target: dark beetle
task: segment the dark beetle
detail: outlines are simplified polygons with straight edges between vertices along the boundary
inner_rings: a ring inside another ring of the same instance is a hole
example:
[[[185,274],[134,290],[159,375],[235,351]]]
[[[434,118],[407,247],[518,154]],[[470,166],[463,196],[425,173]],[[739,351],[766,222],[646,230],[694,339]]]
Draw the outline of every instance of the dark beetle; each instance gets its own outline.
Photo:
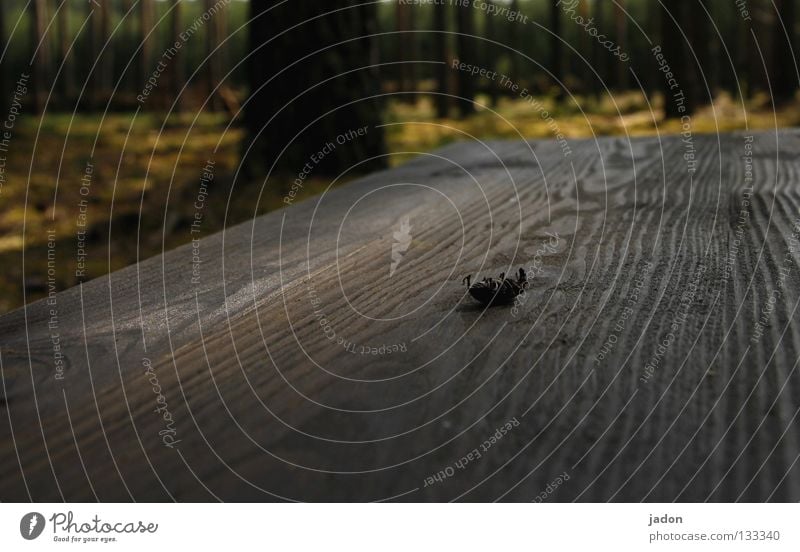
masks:
[[[526,274],[521,267],[518,272],[518,277],[516,281],[505,278],[505,273],[501,273],[498,280],[491,278],[484,278],[483,281],[471,284],[471,276],[466,276],[462,281],[468,288],[470,295],[479,302],[487,306],[512,304],[518,295],[522,294],[528,285]]]

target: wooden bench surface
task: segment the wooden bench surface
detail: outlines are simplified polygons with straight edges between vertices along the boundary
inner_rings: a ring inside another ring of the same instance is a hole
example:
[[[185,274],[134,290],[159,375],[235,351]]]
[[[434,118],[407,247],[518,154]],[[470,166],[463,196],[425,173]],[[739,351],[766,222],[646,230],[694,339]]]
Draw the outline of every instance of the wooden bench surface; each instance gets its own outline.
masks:
[[[800,133],[788,131],[747,134],[570,141],[570,155],[555,141],[459,143],[206,238],[93,281],[0,317],[0,500],[73,501],[249,500],[782,501],[800,501],[798,331],[800,176]],[[460,279],[515,272],[526,267],[532,284],[517,306],[485,309],[466,295]]]

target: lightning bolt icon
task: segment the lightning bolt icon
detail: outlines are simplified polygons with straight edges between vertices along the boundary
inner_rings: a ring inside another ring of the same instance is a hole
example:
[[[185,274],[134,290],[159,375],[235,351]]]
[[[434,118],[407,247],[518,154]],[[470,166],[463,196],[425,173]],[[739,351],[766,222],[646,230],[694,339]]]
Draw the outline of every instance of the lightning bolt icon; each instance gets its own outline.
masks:
[[[30,520],[29,535],[29,537],[32,533],[37,524],[38,519],[36,514],[32,514]]]

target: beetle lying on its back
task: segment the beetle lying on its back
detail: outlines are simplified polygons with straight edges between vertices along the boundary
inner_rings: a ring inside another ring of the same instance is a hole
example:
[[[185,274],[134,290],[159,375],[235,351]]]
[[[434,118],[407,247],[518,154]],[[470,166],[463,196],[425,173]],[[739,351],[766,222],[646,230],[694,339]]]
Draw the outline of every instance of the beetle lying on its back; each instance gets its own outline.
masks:
[[[524,291],[527,287],[528,283],[525,271],[521,267],[518,272],[518,277],[516,281],[505,278],[505,273],[501,273],[498,280],[491,278],[485,278],[481,281],[471,285],[471,276],[467,276],[461,281],[466,285],[471,296],[481,303],[488,306],[499,305],[505,305],[513,303],[514,299]]]

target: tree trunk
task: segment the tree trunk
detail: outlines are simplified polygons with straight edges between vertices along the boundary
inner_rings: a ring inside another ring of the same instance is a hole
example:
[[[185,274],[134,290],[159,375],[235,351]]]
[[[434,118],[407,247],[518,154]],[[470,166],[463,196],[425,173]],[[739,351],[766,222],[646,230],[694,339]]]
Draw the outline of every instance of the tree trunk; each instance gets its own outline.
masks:
[[[118,97],[120,101],[124,101],[124,104],[119,104],[126,109],[130,108],[133,100],[138,93],[137,88],[137,82],[136,67],[125,67],[133,55],[134,50],[131,46],[135,43],[136,32],[133,5],[134,0],[122,0],[121,7],[121,17],[123,18],[120,24],[120,29],[116,32],[114,42],[120,44],[117,48],[117,57],[120,61],[120,71],[124,71],[118,90]]]
[[[701,0],[704,9],[698,12],[701,18],[700,24],[697,28],[696,39],[702,67],[701,74],[706,74],[706,79],[699,79],[701,97],[711,93],[709,100],[713,100],[713,96],[719,92],[722,86],[721,81],[722,77],[721,72],[728,60],[723,53],[719,38],[714,27],[718,27],[715,18],[715,13],[712,0]],[[706,83],[709,89],[706,90]]]
[[[628,49],[627,43],[628,25],[627,16],[625,13],[625,0],[618,0],[614,4],[615,26],[617,44],[620,48],[620,52],[627,53]],[[622,91],[629,89],[629,65],[615,57],[613,61],[616,69],[615,74],[615,89]]]
[[[71,36],[69,29],[69,13],[70,7],[67,0],[63,0],[57,14],[58,40],[59,49],[58,54],[59,62],[61,66],[60,73],[60,81],[61,107],[66,109],[70,106],[74,98],[75,92],[75,70],[73,60],[73,55],[68,54]]]
[[[795,68],[796,59],[794,53],[796,41],[795,32],[795,11],[794,0],[777,0],[778,12],[775,22],[773,36],[773,84],[772,88],[774,103],[781,104],[793,98],[798,84]]]
[[[748,95],[752,96],[755,92],[768,92],[770,83],[768,78],[770,61],[769,57],[769,40],[768,33],[772,32],[772,26],[764,23],[770,14],[763,9],[763,5],[755,0],[751,0],[748,4],[752,17],[746,30],[747,48],[747,71]],[[754,39],[753,35],[758,39],[758,47]]]
[[[450,72],[448,66],[449,59],[447,45],[447,31],[446,18],[448,9],[446,5],[434,5],[434,46],[436,59],[442,63],[436,65],[437,81],[437,93],[435,97],[437,115],[440,119],[447,117],[449,113],[449,97],[448,76]]]
[[[644,64],[645,69],[639,71],[637,64],[637,73],[643,74],[646,80],[646,93],[652,97],[662,90],[662,74],[658,69],[657,65],[653,62],[650,50],[656,44],[648,44],[647,50],[643,52],[644,56],[639,56],[640,63]],[[660,30],[662,26],[662,15],[659,9],[654,8],[648,12],[647,19],[647,27],[646,32],[653,40],[660,36]]]
[[[167,102],[168,106],[172,106],[173,111],[180,111],[182,102],[182,90],[184,86],[183,64],[182,66],[183,55],[182,48],[176,48],[168,63],[169,70],[169,88],[170,96]],[[180,35],[183,31],[181,14],[182,10],[181,0],[172,0],[172,8],[170,14],[170,40],[169,44],[173,45],[180,40]]]
[[[692,114],[697,106],[699,98],[698,87],[698,77],[699,71],[690,44],[698,45],[698,40],[704,40],[697,23],[698,17],[694,10],[694,3],[689,0],[675,0],[662,9],[661,52],[674,75],[676,81],[671,85],[662,73],[661,77],[664,95],[664,110],[666,118],[674,118]]]
[[[8,51],[6,51],[5,56],[0,59],[0,109],[5,110],[8,105],[8,79],[6,67],[8,62]],[[5,31],[5,10],[0,9],[0,44],[6,44],[7,37]]]
[[[47,23],[47,2],[43,0],[32,0],[29,5],[31,12],[32,27],[31,38],[31,50],[33,71],[32,88],[33,108],[36,113],[41,113],[44,107],[50,83],[51,70],[50,37],[45,35]]]
[[[591,36],[582,29],[578,29],[578,43],[576,47],[579,55],[571,55],[575,60],[576,69],[573,74],[580,77],[579,85],[581,93],[585,93],[591,89],[593,80],[591,72],[585,64],[590,63],[592,52],[592,46],[589,41]],[[589,0],[579,0],[579,12],[584,21],[588,21],[591,17],[589,11]]]
[[[397,86],[397,90],[400,94],[399,99],[404,100],[408,99],[402,94],[408,90],[409,82],[409,62],[408,42],[409,20],[412,7],[411,5],[398,2],[395,9],[396,34],[394,35],[396,48],[395,56],[398,63],[394,72],[396,77]]]
[[[495,29],[495,17],[485,16],[484,38],[490,39],[482,42],[482,49],[484,57],[482,62],[483,66],[493,72],[496,68],[496,60],[498,56],[498,49],[492,41],[499,41]],[[493,80],[488,80],[486,83],[491,106],[496,106],[498,99],[499,91],[497,83]],[[494,9],[492,0],[485,0],[490,9]]]
[[[383,129],[379,127],[383,103],[379,97],[379,81],[374,67],[376,63],[374,37],[366,36],[375,32],[377,13],[375,4],[364,4],[355,0],[331,0],[323,5],[309,2],[286,3],[279,5],[274,1],[250,2],[250,48],[249,73],[251,96],[246,108],[246,122],[251,150],[243,160],[250,176],[272,169],[302,180],[309,176],[340,176],[343,171],[365,172],[386,166]],[[292,31],[282,33],[288,28],[298,24]],[[262,13],[274,6],[265,17]]]
[[[550,29],[552,33],[550,40],[550,69],[554,83],[558,88],[558,95],[563,95],[563,64],[561,16],[561,7],[556,0],[550,0]]]
[[[225,5],[221,5],[206,26],[206,50],[209,57],[206,63],[207,108],[213,111],[220,111],[223,107],[219,90],[220,81],[223,71],[223,58],[220,44],[227,25],[227,14]],[[215,0],[204,0],[204,9],[208,14],[215,4]]]
[[[665,4],[659,6],[662,12],[661,17],[661,53],[665,56],[667,64],[678,64],[680,55],[680,46],[682,43],[682,37],[677,28],[681,21],[679,11],[674,3],[671,10],[670,5]],[[662,87],[664,110],[664,114],[665,118],[675,118],[681,116],[673,98],[673,95],[676,91],[666,78],[662,76]],[[673,21],[673,16],[676,21]]]
[[[152,48],[153,40],[147,35],[152,31],[154,17],[153,0],[139,0],[139,32],[140,46],[138,64],[139,81],[136,86],[137,90],[137,94],[142,90],[150,77],[153,70],[152,63]]]
[[[687,13],[686,17],[691,20],[690,28],[691,32],[690,37],[691,44],[694,54],[689,53],[688,62],[694,70],[694,78],[691,83],[694,88],[691,93],[695,108],[706,103],[711,103],[716,86],[719,61],[718,52],[714,48],[716,33],[709,32],[711,27],[706,11],[710,11],[710,0],[698,0],[703,7],[693,5],[686,10],[694,13]]]
[[[520,45],[518,28],[519,24],[516,22],[508,22],[509,28],[508,40],[507,44],[511,48],[507,51],[510,56],[510,72],[509,77],[514,83],[520,85],[521,74],[520,69],[521,60],[520,56],[517,52],[521,50]],[[518,0],[511,0],[509,7],[510,10],[516,14],[519,10],[519,4]],[[505,40],[500,41],[505,43]]]
[[[474,35],[474,9],[471,4],[456,7],[458,30],[457,40],[459,61],[474,65],[476,61],[474,53],[474,38],[470,35]],[[474,100],[475,96],[475,77],[463,71],[459,71],[456,76],[458,84],[458,109],[460,117],[465,117],[475,112]]]
[[[113,42],[109,42],[111,27],[111,15],[113,8],[113,2],[110,0],[98,0],[98,3],[94,7],[99,16],[97,34],[97,42],[99,59],[96,69],[96,91],[95,106],[105,105],[109,101],[113,84],[113,78],[114,46]]]
[[[730,17],[727,33],[724,37],[731,37],[730,41],[726,38],[724,42],[727,48],[732,61],[725,64],[725,68],[722,74],[723,85],[735,99],[745,92],[744,88],[740,89],[742,87],[741,76],[745,74],[746,68],[745,50],[748,43],[749,31],[745,36],[745,31],[742,18],[737,15]]]
[[[590,48],[591,52],[591,62],[594,69],[600,77],[591,75],[592,83],[592,87],[597,97],[601,97],[605,91],[605,86],[608,86],[608,75],[606,70],[608,57],[608,52],[597,44],[593,44]],[[604,9],[605,4],[600,0],[593,1],[593,13],[594,27],[598,29],[598,33],[604,33],[605,26],[604,17]]]
[[[408,57],[412,60],[417,60],[419,55],[418,50],[418,35],[410,32],[405,38],[407,53]],[[407,83],[409,91],[416,92],[418,89],[418,67],[416,63],[410,63],[407,68]],[[408,18],[408,25],[411,30],[416,29],[418,10],[410,10]],[[416,102],[417,96],[416,94],[409,95],[410,101]]]

